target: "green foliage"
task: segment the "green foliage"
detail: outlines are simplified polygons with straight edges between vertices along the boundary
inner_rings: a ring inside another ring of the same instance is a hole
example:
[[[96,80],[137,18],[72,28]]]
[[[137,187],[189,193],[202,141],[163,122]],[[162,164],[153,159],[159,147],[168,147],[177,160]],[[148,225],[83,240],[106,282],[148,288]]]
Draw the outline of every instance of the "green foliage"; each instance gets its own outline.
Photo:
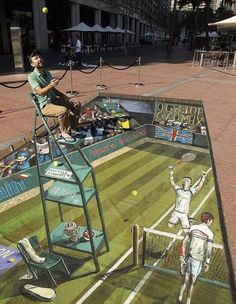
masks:
[[[186,6],[191,5],[192,9],[192,12],[195,12],[200,6],[202,4],[206,1],[204,0],[179,0],[178,3],[178,4],[180,8],[180,9],[185,7]]]
[[[214,15],[214,22],[220,21],[228,18],[232,17],[234,14],[232,10],[225,9],[224,7],[219,7],[216,11]]]

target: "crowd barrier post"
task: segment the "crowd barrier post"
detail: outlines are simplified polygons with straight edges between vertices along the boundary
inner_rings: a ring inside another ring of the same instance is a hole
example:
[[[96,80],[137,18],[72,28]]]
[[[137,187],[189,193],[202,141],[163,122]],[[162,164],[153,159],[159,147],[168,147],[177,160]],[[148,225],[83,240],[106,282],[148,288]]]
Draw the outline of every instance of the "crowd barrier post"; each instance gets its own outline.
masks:
[[[141,57],[139,57],[138,60],[138,82],[137,82],[133,84],[137,87],[142,86],[144,86],[144,84],[140,82],[141,74]]]
[[[201,52],[200,59],[200,66],[203,66],[204,54],[205,53]]]
[[[108,87],[104,84],[103,83],[103,73],[102,75],[103,71],[103,60],[101,56],[99,61],[100,77],[100,83],[96,85],[97,88],[101,89],[105,89]]]
[[[225,69],[229,68],[228,67],[229,55],[229,51],[226,55],[226,58]]]
[[[193,57],[192,66],[195,66],[196,55],[197,51],[198,50],[194,49],[194,53]]]
[[[70,69],[70,91],[67,91],[66,94],[72,97],[77,95],[80,93],[77,91],[73,90],[73,79],[72,72],[74,64],[74,62],[75,61],[69,60],[68,64]]]
[[[232,67],[235,68],[236,66],[236,50],[234,53],[233,63]]]
[[[200,62],[200,66],[204,65],[203,64],[203,57],[204,55],[202,51],[201,53]]]

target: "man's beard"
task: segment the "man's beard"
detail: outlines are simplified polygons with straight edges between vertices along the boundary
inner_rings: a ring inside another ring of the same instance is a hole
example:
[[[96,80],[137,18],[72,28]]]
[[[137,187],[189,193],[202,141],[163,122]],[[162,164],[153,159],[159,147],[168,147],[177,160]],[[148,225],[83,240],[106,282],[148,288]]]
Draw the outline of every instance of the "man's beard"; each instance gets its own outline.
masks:
[[[37,68],[40,69],[44,68],[44,62],[40,62],[42,63],[38,63]]]

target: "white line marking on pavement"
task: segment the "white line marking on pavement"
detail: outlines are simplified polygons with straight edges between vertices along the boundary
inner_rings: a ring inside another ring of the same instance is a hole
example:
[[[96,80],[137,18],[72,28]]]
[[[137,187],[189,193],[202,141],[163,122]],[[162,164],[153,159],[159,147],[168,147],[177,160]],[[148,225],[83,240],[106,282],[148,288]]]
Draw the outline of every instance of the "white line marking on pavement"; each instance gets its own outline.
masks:
[[[77,304],[81,304],[98,288],[111,274],[114,270],[118,268],[121,263],[133,252],[133,247],[131,247],[113,266],[107,271],[105,275],[92,286],[76,303]],[[160,224],[169,213],[174,209],[175,205],[174,203],[162,216],[162,217],[157,220],[150,228],[151,229],[153,229]],[[209,168],[207,171],[208,174],[212,169],[213,168]],[[194,185],[198,183],[200,181],[198,180]],[[140,242],[142,241],[142,237],[139,241]]]
[[[142,94],[142,96],[151,96],[155,94],[160,93],[171,90],[172,89],[195,80],[199,80],[197,79],[205,77],[212,73],[212,71],[211,71],[207,73],[202,73],[197,75],[190,78],[183,79],[163,87],[158,89],[153,90],[147,93]]]

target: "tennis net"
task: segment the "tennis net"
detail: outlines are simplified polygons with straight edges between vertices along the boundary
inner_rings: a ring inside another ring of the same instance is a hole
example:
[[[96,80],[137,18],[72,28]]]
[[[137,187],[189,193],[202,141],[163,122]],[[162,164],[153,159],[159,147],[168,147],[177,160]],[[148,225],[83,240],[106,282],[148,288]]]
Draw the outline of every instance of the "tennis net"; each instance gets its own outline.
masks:
[[[182,241],[184,237],[182,235],[169,233],[148,228],[144,228],[143,233],[142,261],[143,266],[150,269],[175,275],[180,275],[180,266],[181,268],[179,250]],[[225,288],[229,288],[229,285],[227,281],[227,273],[224,254],[224,250],[222,245],[216,244],[214,242],[211,258],[210,267],[208,272],[202,272],[199,278],[201,281],[221,287]]]

